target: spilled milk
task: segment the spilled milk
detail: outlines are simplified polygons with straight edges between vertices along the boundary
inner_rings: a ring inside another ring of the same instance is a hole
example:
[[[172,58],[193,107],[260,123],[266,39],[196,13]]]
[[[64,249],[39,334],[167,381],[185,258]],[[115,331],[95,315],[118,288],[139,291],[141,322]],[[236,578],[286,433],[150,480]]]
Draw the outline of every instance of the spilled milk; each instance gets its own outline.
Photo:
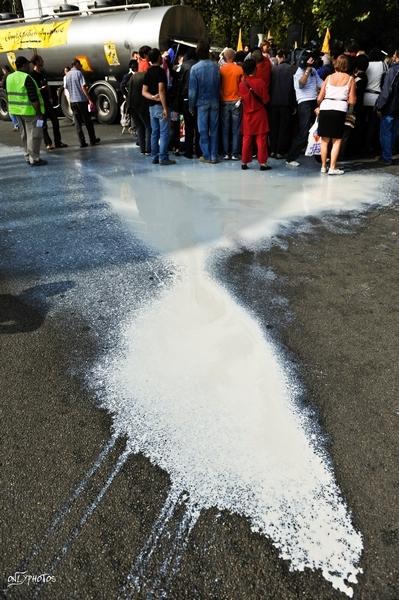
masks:
[[[364,172],[338,179],[274,174],[266,179],[260,172],[244,178],[241,172],[227,168],[211,169],[206,165],[121,179],[103,180],[106,199],[125,224],[149,246],[163,254],[176,268],[175,280],[168,283],[154,301],[126,319],[121,326],[120,353],[114,358],[108,358],[100,369],[111,392],[104,402],[113,415],[116,433],[128,435],[132,450],[141,452],[170,474],[172,485],[188,492],[193,510],[216,507],[248,517],[253,529],[266,535],[295,570],[318,569],[333,586],[351,597],[360,569],[362,538],[352,525],[350,512],[342,497],[329,462],[318,448],[295,401],[295,388],[283,359],[258,323],[207,271],[206,265],[214,249],[251,245],[264,241],[293,220],[327,211],[356,208],[366,201],[364,189],[372,199],[382,196],[381,185],[389,190],[390,178],[377,178]],[[389,202],[388,190],[382,201]]]

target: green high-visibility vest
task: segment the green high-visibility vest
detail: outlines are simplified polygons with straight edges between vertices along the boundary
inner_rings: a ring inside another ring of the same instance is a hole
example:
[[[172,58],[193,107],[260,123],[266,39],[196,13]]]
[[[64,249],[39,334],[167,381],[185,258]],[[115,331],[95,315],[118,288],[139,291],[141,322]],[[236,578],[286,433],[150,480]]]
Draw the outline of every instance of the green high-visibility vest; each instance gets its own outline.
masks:
[[[37,113],[32,103],[29,99],[25,85],[26,78],[31,76],[23,71],[17,71],[8,75],[6,81],[6,88],[8,100],[8,110],[10,114],[18,116],[35,116]],[[44,114],[45,111],[44,104],[40,91],[36,83],[32,78],[37,91],[38,99],[40,106],[41,113]]]

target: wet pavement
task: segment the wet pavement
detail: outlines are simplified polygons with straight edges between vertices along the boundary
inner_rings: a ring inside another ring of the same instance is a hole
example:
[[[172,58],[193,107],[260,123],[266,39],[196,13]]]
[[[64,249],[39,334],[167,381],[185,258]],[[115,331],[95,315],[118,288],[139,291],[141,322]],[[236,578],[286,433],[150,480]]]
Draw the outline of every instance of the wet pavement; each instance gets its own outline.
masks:
[[[240,171],[238,164],[203,165],[179,157],[177,167],[156,167],[138,153],[129,135],[120,136],[120,126],[98,126],[102,144],[95,148],[77,149],[74,129],[63,124],[63,139],[71,146],[48,154],[49,166],[33,169],[22,163],[17,137],[7,123],[0,123],[1,228],[0,245],[0,333],[2,396],[1,569],[4,594],[10,598],[179,598],[322,600],[345,598],[398,600],[398,510],[397,506],[398,370],[398,241],[397,168],[353,163],[342,178],[321,177],[313,160],[294,171],[274,160],[272,172]],[[54,580],[7,586],[18,570],[32,576],[48,573]]]

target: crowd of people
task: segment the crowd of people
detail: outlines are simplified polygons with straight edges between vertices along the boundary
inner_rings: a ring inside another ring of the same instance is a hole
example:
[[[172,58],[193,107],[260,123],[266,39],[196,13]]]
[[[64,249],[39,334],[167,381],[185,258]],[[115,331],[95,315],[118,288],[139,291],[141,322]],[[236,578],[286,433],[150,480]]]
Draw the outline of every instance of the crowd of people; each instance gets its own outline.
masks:
[[[141,153],[152,158],[152,163],[164,166],[176,164],[170,153],[216,165],[221,160],[240,161],[244,171],[255,157],[261,170],[272,169],[268,158],[283,159],[288,167],[296,168],[300,166],[298,159],[308,143],[309,132],[317,119],[315,132],[320,140],[321,173],[332,175],[344,174],[337,164],[341,158],[379,157],[384,165],[390,165],[399,133],[399,50],[388,57],[380,50],[365,51],[354,47],[342,53],[322,54],[314,49],[297,53],[296,61],[292,61],[292,53],[276,49],[267,40],[251,51],[236,52],[228,47],[219,55],[210,52],[209,44],[201,40],[195,48],[187,48],[176,55],[172,48],[162,54],[159,49],[144,46],[132,54],[128,72],[121,82],[121,90],[125,97],[125,111],[131,119]],[[15,127],[20,129],[27,162],[32,165],[46,164],[39,156],[41,138],[48,150],[66,146],[62,141],[57,117],[52,105],[41,57],[37,55],[30,61],[23,57],[17,57],[15,73],[7,73],[6,84],[10,112]],[[65,69],[64,86],[70,102],[80,146],[87,146],[82,125],[86,127],[91,145],[98,144],[90,111],[95,108],[78,59],[74,60],[70,69]],[[48,121],[53,127],[54,145],[48,131]]]

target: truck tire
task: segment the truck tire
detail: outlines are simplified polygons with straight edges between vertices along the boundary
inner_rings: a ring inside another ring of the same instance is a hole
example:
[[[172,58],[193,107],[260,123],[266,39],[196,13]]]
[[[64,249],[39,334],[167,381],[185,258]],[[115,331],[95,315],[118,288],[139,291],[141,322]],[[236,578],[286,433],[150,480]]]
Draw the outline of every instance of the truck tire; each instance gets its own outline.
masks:
[[[90,89],[90,93],[94,100],[97,110],[97,118],[100,123],[109,124],[115,123],[119,114],[119,107],[115,91],[106,85],[98,85]]]
[[[8,103],[6,94],[4,90],[0,88],[0,119],[4,121],[9,121],[10,119],[8,112]]]
[[[63,89],[60,99],[61,110],[64,116],[71,121],[73,121],[73,113],[69,102],[65,94],[64,90]]]

